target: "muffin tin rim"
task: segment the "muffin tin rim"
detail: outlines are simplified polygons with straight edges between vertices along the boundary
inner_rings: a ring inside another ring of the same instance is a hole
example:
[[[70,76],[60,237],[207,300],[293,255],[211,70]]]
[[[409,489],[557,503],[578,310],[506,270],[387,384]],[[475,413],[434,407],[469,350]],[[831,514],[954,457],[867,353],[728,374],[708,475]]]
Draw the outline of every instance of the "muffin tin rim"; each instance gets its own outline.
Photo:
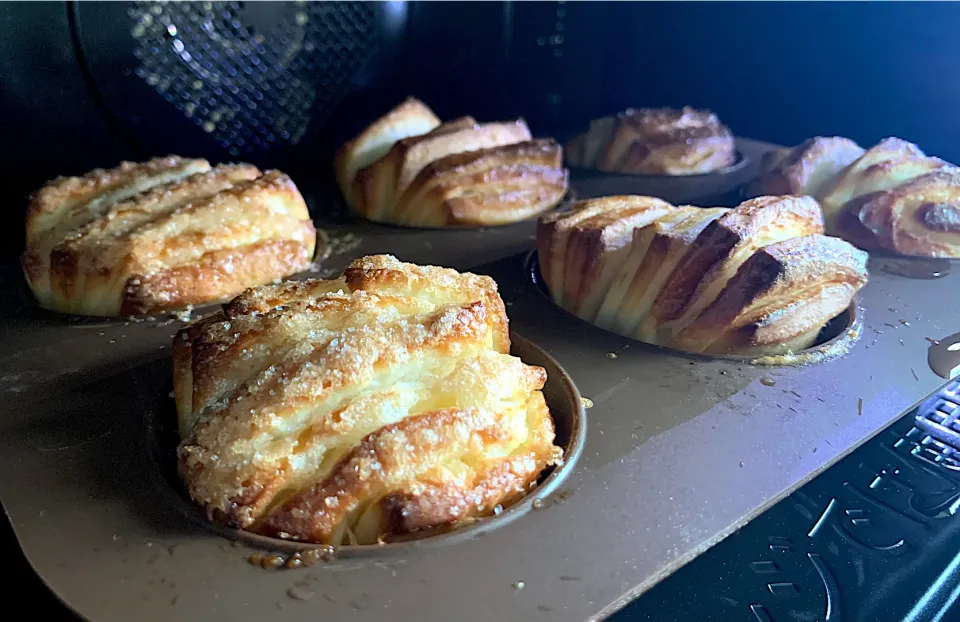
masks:
[[[710,171],[686,175],[657,174],[649,173],[633,173],[610,171],[589,167],[568,165],[571,176],[578,174],[582,177],[607,178],[623,178],[640,181],[645,180],[697,180],[715,176],[731,175],[740,172],[751,164],[752,160],[738,147],[735,152],[736,158],[733,164]]]
[[[522,219],[510,222],[488,225],[468,225],[436,226],[410,225],[369,219],[349,208],[345,208],[344,217],[338,224],[343,225],[356,225],[381,227],[387,230],[400,231],[429,232],[460,231],[480,231],[490,229],[500,229],[523,223],[534,222],[539,218],[548,214],[569,209],[578,199],[577,193],[572,184],[568,183],[568,190],[554,206],[546,210]],[[572,169],[568,168],[572,174]]]
[[[859,341],[864,324],[864,307],[860,304],[861,298],[859,292],[855,294],[849,307],[830,320],[828,324],[846,316],[843,327],[835,335],[824,341],[794,353],[796,357],[821,356],[812,360],[800,360],[794,363],[788,361],[778,364],[762,363],[763,359],[784,355],[762,355],[712,354],[693,352],[647,342],[611,331],[577,316],[554,301],[540,273],[538,250],[533,249],[525,253],[523,260],[523,283],[534,290],[554,308],[572,320],[641,345],[660,352],[706,360],[728,361],[777,367],[796,365],[816,365],[842,356]]]
[[[333,557],[345,559],[404,555],[420,548],[455,544],[482,536],[519,518],[536,509],[536,504],[555,493],[574,470],[586,444],[587,427],[586,412],[578,389],[572,377],[545,349],[511,329],[511,353],[530,365],[544,364],[548,367],[548,384],[552,380],[560,383],[559,389],[569,397],[573,411],[568,413],[569,437],[563,448],[563,462],[549,468],[534,487],[498,514],[477,519],[456,527],[427,530],[423,537],[410,536],[400,540],[377,545],[344,545],[336,546],[275,538],[229,527],[205,517],[202,509],[186,496],[179,479],[158,453],[164,449],[157,420],[165,416],[176,417],[169,395],[171,380],[164,380],[154,404],[145,409],[142,435],[155,486],[165,501],[186,519],[217,535],[265,551],[296,553],[311,550],[334,551]],[[524,354],[532,350],[542,361],[532,362],[513,352],[517,343]],[[554,406],[548,402],[555,429],[557,425]]]

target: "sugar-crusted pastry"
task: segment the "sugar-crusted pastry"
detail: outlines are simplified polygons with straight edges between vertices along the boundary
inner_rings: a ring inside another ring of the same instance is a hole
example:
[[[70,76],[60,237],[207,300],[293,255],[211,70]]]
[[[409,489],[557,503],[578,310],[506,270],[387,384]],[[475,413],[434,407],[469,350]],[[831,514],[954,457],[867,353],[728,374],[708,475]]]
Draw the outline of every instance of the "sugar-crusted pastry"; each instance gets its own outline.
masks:
[[[179,469],[192,498],[213,517],[240,528],[280,538],[328,544],[370,543],[492,514],[528,491],[544,468],[559,461],[562,451],[554,445],[554,425],[542,393],[546,372],[509,355],[510,343],[505,308],[492,278],[403,263],[388,255],[355,259],[337,280],[293,282],[249,290],[225,306],[222,312],[180,331],[174,342],[174,383],[180,427]]]
[[[951,197],[950,187],[956,188],[959,179],[956,167],[938,158],[926,156],[916,145],[897,138],[887,138],[866,151],[848,139],[837,137],[819,137],[808,140],[779,158],[770,158],[766,163],[760,179],[761,193],[785,192],[813,196],[822,203],[828,233],[841,236],[866,249],[882,248],[907,255],[934,257],[960,257],[960,232],[951,229],[950,219],[960,212],[960,203]],[[926,196],[927,188],[938,187],[936,202]]]
[[[762,247],[789,239],[823,232],[822,212],[816,202],[808,197],[760,197],[743,203],[735,209],[728,211],[704,228],[662,287],[640,329],[642,339],[658,343],[668,343],[715,301],[743,263]]]
[[[353,211],[371,220],[405,225],[445,227],[504,224],[528,218],[555,207],[567,192],[568,176],[562,165],[562,147],[551,139],[534,140],[524,120],[494,123],[479,123],[470,116],[443,123],[421,102],[410,99],[374,123],[357,138],[344,145],[336,159],[336,174],[347,203]]]
[[[67,313],[106,316],[150,313],[228,299],[251,286],[268,283],[305,269],[314,256],[316,234],[303,200],[292,181],[280,171],[262,172],[247,164],[212,166],[206,161],[169,156],[140,164],[125,162],[111,170],[95,170],[83,177],[57,178],[35,194],[27,212],[26,248],[21,261],[27,281],[41,306]]]
[[[587,133],[576,136],[568,146],[568,160],[571,165],[618,173],[664,175],[690,175],[708,173],[732,165],[736,159],[735,141],[731,131],[710,111],[685,107],[679,110],[666,108],[654,109],[629,109],[616,115],[592,121]]]
[[[648,197],[609,197],[579,202],[570,212],[541,217],[537,241],[542,276],[553,299],[564,308],[597,325],[640,340],[694,352],[760,355],[794,352],[812,345],[822,327],[850,305],[854,295],[866,282],[866,253],[841,240],[824,236],[822,214],[816,201],[810,197],[766,196],[750,200],[733,209],[676,207]]]
[[[817,234],[794,237],[762,247],[745,261],[717,298],[696,319],[681,330],[670,344],[680,349],[701,352],[710,351],[766,354],[770,348],[798,351],[814,343],[824,323],[824,318],[832,319],[848,308],[853,296],[865,283],[865,254],[842,240]]]

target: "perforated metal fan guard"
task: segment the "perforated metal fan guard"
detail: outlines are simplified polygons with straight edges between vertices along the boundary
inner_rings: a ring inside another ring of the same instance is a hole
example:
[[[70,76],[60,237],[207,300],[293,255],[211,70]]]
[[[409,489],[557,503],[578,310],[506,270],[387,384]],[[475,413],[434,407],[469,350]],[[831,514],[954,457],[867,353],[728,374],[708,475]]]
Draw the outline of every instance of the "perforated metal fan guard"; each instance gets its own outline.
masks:
[[[138,62],[136,74],[232,155],[264,151],[281,142],[297,145],[311,122],[323,123],[343,96],[352,77],[377,53],[376,3],[350,2],[132,2],[128,12],[134,54]]]

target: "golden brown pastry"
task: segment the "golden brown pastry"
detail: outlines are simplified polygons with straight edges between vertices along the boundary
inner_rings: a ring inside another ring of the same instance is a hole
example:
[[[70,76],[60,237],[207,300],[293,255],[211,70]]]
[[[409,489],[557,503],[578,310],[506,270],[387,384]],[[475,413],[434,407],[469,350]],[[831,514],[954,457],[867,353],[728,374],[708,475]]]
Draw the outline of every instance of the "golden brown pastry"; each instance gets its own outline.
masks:
[[[728,282],[737,272],[742,264],[760,248],[785,240],[823,232],[822,214],[815,200],[808,197],[760,197],[743,203],[706,226],[662,287],[640,329],[641,338],[657,343],[671,343],[674,336],[695,320],[721,293]]]
[[[769,354],[771,348],[796,352],[813,344],[827,319],[835,317],[848,308],[854,295],[866,282],[866,254],[842,240],[817,234],[787,239],[762,247],[745,261],[717,299],[675,337],[671,345],[680,349],[699,352],[738,352],[742,354]]]
[[[314,255],[316,234],[303,200],[292,181],[280,171],[261,172],[249,164],[223,165],[213,168],[205,161],[170,156],[139,164],[126,162],[111,170],[96,170],[83,177],[61,178],[53,181],[35,194],[27,213],[25,253],[21,259],[27,281],[41,306],[73,314],[108,316],[150,313],[224,300],[251,286],[274,281],[307,268]]]
[[[806,141],[794,149],[785,149],[768,152],[765,156],[761,166],[765,173],[763,193],[767,195],[797,195],[822,196],[824,191],[847,166],[864,154],[864,150],[852,140],[840,137],[815,137]]]
[[[919,208],[930,203],[924,193],[929,184],[937,185],[941,192],[958,180],[957,168],[937,158],[927,156],[915,145],[897,138],[888,138],[866,151],[848,139],[837,137],[818,137],[807,141],[780,158],[769,158],[761,177],[761,191],[765,193],[785,191],[794,194],[804,194],[817,198],[823,206],[828,233],[841,236],[866,249],[882,248],[908,255],[932,257],[960,257],[960,238],[944,224],[956,210],[947,203],[938,208]],[[902,211],[907,203],[914,207]],[[924,217],[928,212],[933,215],[928,219]]]
[[[538,240],[544,240],[551,248],[544,248],[544,256],[553,253],[552,248],[559,247],[564,259],[563,266],[550,272],[551,291],[557,290],[557,296],[568,310],[588,320],[594,317],[611,282],[628,251],[634,229],[645,226],[674,209],[671,205],[657,198],[638,196],[621,196],[583,201],[576,214],[553,214],[540,219]]]
[[[480,124],[470,116],[443,123],[421,102],[411,99],[378,120],[359,137],[344,145],[337,157],[336,168],[337,178],[349,206],[355,212],[371,220],[413,226],[451,227],[497,225],[523,220],[555,207],[567,192],[568,176],[562,165],[562,148],[552,139],[534,140],[523,120]]]
[[[658,293],[679,262],[705,227],[729,210],[725,208],[713,208],[681,207],[662,217],[648,226],[634,230],[628,257],[604,299],[595,321],[597,325],[625,335],[634,336],[656,299]]]
[[[181,330],[174,343],[174,380],[181,435],[178,466],[192,498],[217,519],[240,528],[280,538],[328,544],[370,543],[491,514],[528,492],[544,468],[559,461],[562,451],[554,445],[553,422],[542,393],[546,372],[509,355],[510,343],[505,308],[492,278],[403,263],[388,255],[355,259],[337,280],[294,282],[249,290],[225,306],[220,314]]]
[[[608,172],[678,176],[708,173],[733,165],[736,160],[735,140],[730,130],[710,111],[685,107],[681,109],[629,109],[614,116],[601,118],[592,122],[587,133],[575,136],[568,147],[568,160],[572,166],[592,168]]]
[[[426,106],[418,100],[409,98],[363,131],[355,138],[344,145],[338,153],[335,162],[336,176],[344,196],[350,206],[354,206],[357,198],[351,182],[358,172],[385,156],[394,144],[403,139],[428,133],[441,125],[440,119]]]
[[[933,257],[960,257],[960,170],[954,167],[945,167],[920,176],[889,191],[877,193],[862,203],[858,215],[863,226],[877,237],[883,246],[905,255]]]
[[[541,217],[537,242],[542,276],[553,299],[564,308],[597,325],[646,342],[702,353],[759,355],[794,352],[812,345],[822,327],[850,305],[854,295],[866,282],[866,254],[841,240],[823,236],[823,218],[818,204],[810,197],[771,197],[752,199],[733,209],[676,207],[648,197],[610,197],[578,202],[570,212]]]

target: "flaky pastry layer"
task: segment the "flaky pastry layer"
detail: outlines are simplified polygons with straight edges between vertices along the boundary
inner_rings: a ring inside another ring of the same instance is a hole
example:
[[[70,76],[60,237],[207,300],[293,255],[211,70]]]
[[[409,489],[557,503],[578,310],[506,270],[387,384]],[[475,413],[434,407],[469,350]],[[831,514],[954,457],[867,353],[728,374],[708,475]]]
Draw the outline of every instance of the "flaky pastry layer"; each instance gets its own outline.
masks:
[[[840,236],[867,250],[885,249],[906,255],[932,257],[960,257],[960,238],[944,224],[956,218],[957,209],[949,187],[956,187],[960,179],[954,166],[938,158],[927,156],[915,145],[897,138],[887,138],[865,151],[854,142],[840,137],[816,137],[783,154],[767,159],[760,183],[763,192],[803,194],[817,198],[823,206],[828,233]],[[928,191],[941,197],[935,200],[927,195]]]
[[[524,120],[495,123],[479,123],[469,116],[442,123],[419,101],[409,100],[370,126],[361,136],[345,145],[338,156],[336,170],[338,181],[351,210],[371,220],[413,226],[449,227],[499,225],[526,219],[553,208],[561,201],[568,188],[567,172],[562,166],[562,148],[553,140],[534,140]],[[377,150],[363,147],[375,143]]]
[[[824,237],[822,214],[815,200],[808,197],[758,197],[733,209],[677,207],[649,197],[618,196],[578,202],[571,211],[542,217],[538,226],[537,247],[542,277],[553,299],[564,308],[597,325],[640,340],[694,352],[755,355],[794,352],[810,346],[825,324],[849,307],[855,294],[866,282],[866,254],[840,239]]]
[[[485,516],[523,496],[546,466],[557,463],[562,454],[555,445],[552,419],[541,392],[547,372],[511,356],[506,313],[492,278],[403,263],[388,255],[354,260],[339,279],[306,281],[252,289],[225,306],[220,314],[179,331],[174,344],[175,393],[180,425],[179,469],[192,498],[217,519],[237,527],[281,538],[328,544],[370,543]]]
[[[685,107],[681,109],[629,109],[616,115],[592,121],[587,133],[576,136],[568,146],[568,158],[571,165],[611,172],[677,176],[709,173],[732,165],[736,160],[735,140],[729,129],[712,112]]]
[[[292,181],[278,170],[262,173],[250,164],[224,165],[213,168],[204,160],[188,160],[172,156],[141,164],[125,163],[109,171],[97,170],[81,178],[55,179],[35,195],[28,211],[26,248],[22,260],[25,276],[41,307],[74,314],[109,316],[151,313],[228,299],[249,287],[274,281],[307,268],[315,253],[316,234],[304,202]]]

